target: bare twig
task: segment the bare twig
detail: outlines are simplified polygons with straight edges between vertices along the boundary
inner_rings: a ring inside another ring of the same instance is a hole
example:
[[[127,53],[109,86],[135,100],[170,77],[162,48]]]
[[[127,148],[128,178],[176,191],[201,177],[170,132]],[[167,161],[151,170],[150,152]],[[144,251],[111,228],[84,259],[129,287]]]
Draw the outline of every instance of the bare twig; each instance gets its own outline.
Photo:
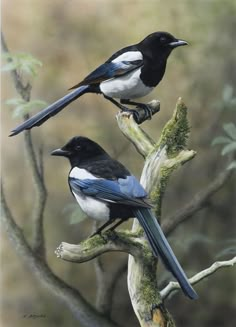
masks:
[[[45,258],[44,238],[43,227],[43,216],[46,203],[47,195],[47,191],[44,183],[43,172],[40,166],[42,163],[42,153],[40,153],[39,158],[39,162],[38,164],[35,151],[33,146],[32,139],[30,131],[26,131],[24,135],[24,139],[27,158],[32,171],[35,190],[36,199],[34,200],[35,205],[32,216],[33,223],[32,226],[33,230],[32,241],[32,247],[39,257]],[[31,88],[32,88],[30,83],[24,84],[17,70],[12,70],[11,73],[14,84],[16,89],[19,94],[27,103],[30,99]],[[3,34],[1,34],[2,49],[6,53],[10,53],[8,48]],[[24,119],[28,119],[30,115],[26,114]],[[12,61],[9,58],[8,61]]]
[[[232,170],[225,170],[220,173],[205,189],[197,193],[190,202],[187,203],[187,205],[169,217],[165,219],[162,225],[162,228],[166,235],[168,235],[176,229],[180,224],[189,219],[198,211],[202,209],[207,203],[210,197],[220,189],[226,182],[232,174]]]
[[[109,317],[111,316],[112,307],[113,303],[113,296],[115,287],[117,283],[117,282],[123,274],[127,269],[127,259],[122,261],[116,270],[112,272],[106,271],[101,275],[100,283],[101,283],[98,288],[96,302],[96,307],[98,311]]]
[[[198,283],[207,277],[211,275],[217,271],[218,269],[226,267],[231,267],[236,264],[236,257],[235,257],[230,260],[224,261],[219,261],[214,263],[208,268],[198,273],[188,280],[193,285]],[[179,283],[175,282],[170,282],[160,293],[163,300],[167,298],[171,293],[180,289]]]
[[[102,258],[100,256],[93,259],[95,269],[97,286],[96,299],[96,309],[101,313],[108,317],[112,316],[111,315],[113,301],[112,300],[115,287],[116,284],[123,272],[127,270],[127,260],[123,260],[116,270],[111,273],[102,262]],[[98,221],[94,221],[93,228],[92,232],[95,232],[99,226]]]
[[[41,176],[40,170],[42,170],[42,157],[39,157],[39,163],[37,162],[36,153],[35,153],[30,132],[28,130],[24,135],[25,145],[27,157],[30,166],[32,171],[35,190],[35,199],[34,204],[35,202],[34,209],[32,215],[32,248],[37,254],[43,258],[45,257],[44,239],[43,226],[43,219],[46,202],[47,196],[47,191],[44,182],[44,178],[42,174]],[[42,156],[42,152],[39,154]]]
[[[20,76],[16,70],[11,70],[11,72],[15,87],[17,91],[25,101],[29,101],[30,99],[30,94],[32,86],[28,83],[25,85],[24,85]],[[5,53],[9,53],[8,47],[7,46],[3,33],[1,33],[1,37],[2,51]],[[11,62],[11,60],[9,57],[8,61]]]
[[[17,252],[24,261],[42,284],[58,297],[63,300],[75,316],[84,326],[91,327],[119,327],[115,323],[100,314],[85,300],[77,290],[71,287],[56,276],[51,270],[46,263],[36,256],[27,243],[20,228],[16,224],[10,211],[6,201],[3,189],[2,190],[1,204],[3,213],[1,216],[2,225],[6,231],[10,240]]]

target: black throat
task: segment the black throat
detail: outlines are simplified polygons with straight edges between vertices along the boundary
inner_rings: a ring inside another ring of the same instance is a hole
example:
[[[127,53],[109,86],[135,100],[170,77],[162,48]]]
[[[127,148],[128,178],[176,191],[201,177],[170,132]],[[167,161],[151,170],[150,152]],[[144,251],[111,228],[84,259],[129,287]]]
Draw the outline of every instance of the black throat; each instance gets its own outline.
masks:
[[[149,59],[144,58],[144,64],[142,68],[141,67],[141,72],[140,76],[144,84],[149,87],[156,87],[162,79],[164,75],[166,67],[167,59],[158,58],[158,60],[159,61],[155,62]]]

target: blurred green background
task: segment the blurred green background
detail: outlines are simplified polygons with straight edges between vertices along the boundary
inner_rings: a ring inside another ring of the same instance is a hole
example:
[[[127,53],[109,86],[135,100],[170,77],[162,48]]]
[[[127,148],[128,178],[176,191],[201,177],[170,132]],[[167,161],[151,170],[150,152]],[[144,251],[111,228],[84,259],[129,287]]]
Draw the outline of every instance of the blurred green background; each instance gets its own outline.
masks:
[[[181,96],[189,108],[189,117],[191,128],[189,147],[197,151],[197,157],[174,174],[169,183],[164,202],[163,219],[185,205],[197,191],[207,186],[227,164],[226,157],[220,156],[220,147],[211,147],[211,140],[222,133],[222,123],[235,121],[235,111],[217,109],[222,100],[222,93],[226,85],[236,86],[236,50],[235,46],[236,16],[236,4],[234,0],[184,0],[180,1],[166,0],[33,0],[2,0],[2,29],[11,52],[29,52],[44,63],[36,79],[31,80],[33,86],[32,99],[40,99],[50,103],[64,95],[70,87],[78,82],[119,48],[139,41],[148,34],[160,30],[168,31],[189,42],[189,46],[175,50],[169,59],[166,74],[161,84],[145,101],[157,98],[161,101],[161,112],[143,124],[144,128],[156,141],[166,121],[171,117],[177,98]],[[136,176],[140,176],[143,160],[118,129],[115,118],[116,108],[99,96],[85,95],[38,129],[33,129],[33,140],[37,146],[43,145],[47,186],[49,194],[44,223],[48,261],[54,272],[70,284],[78,288],[87,300],[94,305],[96,290],[95,274],[93,262],[78,265],[65,262],[56,258],[54,251],[61,241],[77,244],[91,233],[92,224],[88,219],[77,225],[70,225],[68,206],[74,203],[67,184],[68,162],[49,156],[50,151],[62,145],[74,135],[85,135],[97,141],[115,157],[126,165]],[[191,275],[207,267],[217,260],[229,259],[236,228],[235,176],[209,201],[208,206],[176,230],[170,237],[170,241],[187,274]],[[81,326],[66,307],[46,289],[42,287],[14,251],[3,232],[2,241],[2,324],[7,327],[50,326]],[[236,287],[235,268],[228,268],[220,271],[196,286],[200,299],[194,302],[190,301],[179,292],[166,303],[178,326],[187,327],[207,326],[212,327],[233,326],[236,320]],[[23,229],[26,236],[30,240],[31,228],[30,214],[34,203],[32,180],[24,153],[22,135],[8,139],[9,131],[19,123],[19,119],[12,119],[12,110],[2,104],[2,170],[8,202],[19,224]],[[125,273],[120,279],[115,290],[112,317],[124,327],[137,327],[138,323],[133,313],[127,290]],[[15,90],[9,73],[4,73],[2,80],[2,101],[18,96]],[[111,268],[125,258],[124,254],[106,254],[106,262]],[[46,314],[45,319],[31,320],[23,319],[23,314]],[[166,279],[165,269],[161,269],[161,281]]]

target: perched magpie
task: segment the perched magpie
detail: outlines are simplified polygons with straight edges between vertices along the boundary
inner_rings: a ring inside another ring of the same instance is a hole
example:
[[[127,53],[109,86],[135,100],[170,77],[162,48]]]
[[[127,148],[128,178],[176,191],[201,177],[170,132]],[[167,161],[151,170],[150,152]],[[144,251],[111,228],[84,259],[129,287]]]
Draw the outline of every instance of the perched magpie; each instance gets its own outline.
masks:
[[[118,51],[109,58],[105,63],[101,65],[91,73],[82,81],[71,88],[75,90],[58,100],[43,110],[33,116],[11,131],[10,137],[23,131],[42,124],[51,117],[55,115],[76,99],[86,93],[94,93],[101,94],[117,106],[122,110],[127,111],[128,109],[122,104],[137,105],[145,109],[150,117],[149,106],[130,100],[142,97],[148,94],[157,86],[164,76],[168,57],[174,48],[179,46],[188,45],[186,41],[177,39],[172,35],[166,32],[156,32],[149,35],[139,43],[124,48]],[[120,103],[115,100],[114,98],[119,99]]]
[[[148,203],[147,194],[136,178],[119,162],[113,159],[107,154],[103,148],[93,141],[85,137],[78,136],[73,138],[65,145],[60,149],[54,150],[51,154],[57,156],[63,156],[69,159],[71,166],[68,179],[70,189],[83,211],[91,218],[101,221],[105,220],[107,222],[99,228],[97,233],[100,233],[104,228],[112,223],[117,219],[121,220],[110,229],[113,229],[122,222],[132,217],[136,217],[144,230],[153,252],[156,257],[159,255],[165,265],[178,281],[184,293],[192,299],[196,299],[198,296],[190,284],[185,274],[166,239],[156,219],[151,210],[151,205]]]

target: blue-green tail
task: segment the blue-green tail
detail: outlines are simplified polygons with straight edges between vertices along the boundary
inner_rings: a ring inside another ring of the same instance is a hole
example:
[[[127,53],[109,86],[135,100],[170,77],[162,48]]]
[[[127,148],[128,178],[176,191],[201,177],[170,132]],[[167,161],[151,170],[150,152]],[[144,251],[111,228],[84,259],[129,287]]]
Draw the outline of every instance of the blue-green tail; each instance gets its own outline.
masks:
[[[198,297],[197,293],[194,290],[190,284],[186,275],[179,263],[172,250],[164,234],[161,229],[161,228],[151,210],[146,208],[134,209],[134,213],[145,232],[152,249],[155,256],[159,256],[168,270],[172,273],[179,283],[183,291],[189,298],[193,299],[197,299]]]

